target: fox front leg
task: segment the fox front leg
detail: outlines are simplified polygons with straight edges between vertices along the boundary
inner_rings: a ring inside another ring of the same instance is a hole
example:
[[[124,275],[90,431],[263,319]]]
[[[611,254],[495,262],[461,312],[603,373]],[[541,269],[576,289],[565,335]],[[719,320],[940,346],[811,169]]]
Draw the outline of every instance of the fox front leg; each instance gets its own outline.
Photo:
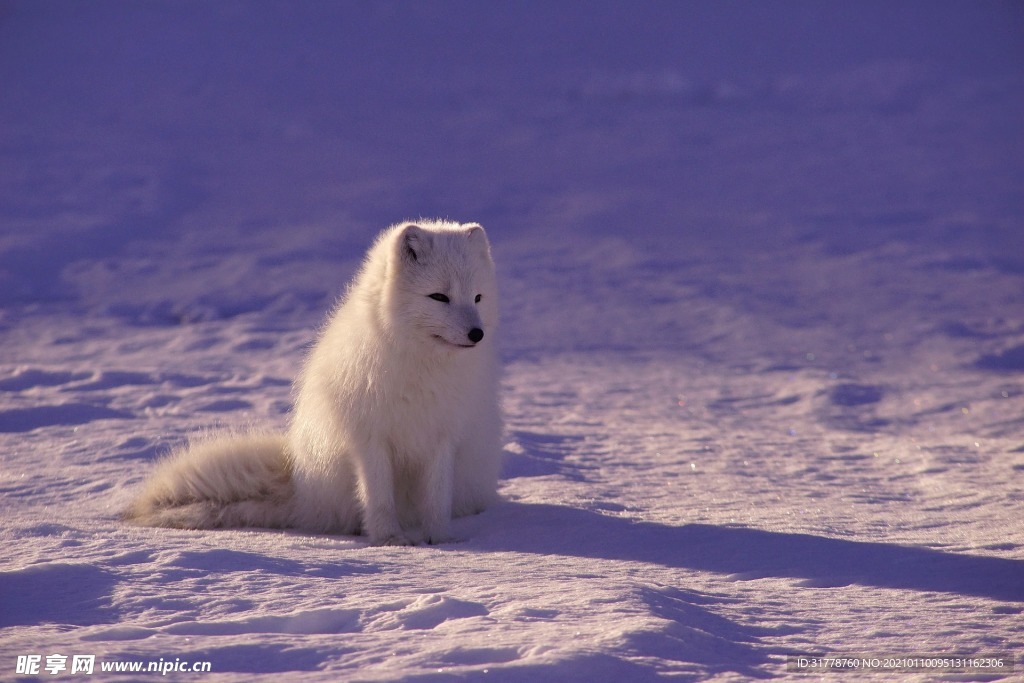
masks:
[[[454,451],[451,447],[442,448],[438,455],[425,463],[418,484],[417,496],[418,508],[425,543],[433,545],[453,541],[450,529],[451,525],[454,484]]]
[[[358,487],[363,509],[363,521],[362,530],[373,545],[398,546],[413,545],[411,541],[402,529],[399,520],[395,497],[395,484],[392,464],[385,449],[370,446],[361,450],[357,457],[358,467]]]

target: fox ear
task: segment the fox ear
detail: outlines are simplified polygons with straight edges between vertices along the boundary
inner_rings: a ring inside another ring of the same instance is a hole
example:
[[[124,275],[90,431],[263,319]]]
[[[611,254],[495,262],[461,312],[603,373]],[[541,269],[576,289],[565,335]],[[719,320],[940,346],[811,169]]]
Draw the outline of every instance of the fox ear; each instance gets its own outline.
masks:
[[[399,236],[399,249],[402,259],[409,263],[422,263],[430,252],[432,245],[432,238],[430,234],[419,226],[414,224],[410,224],[403,228]]]
[[[463,226],[471,244],[473,244],[487,253],[489,253],[489,244],[486,232],[482,226],[475,223],[471,223]]]

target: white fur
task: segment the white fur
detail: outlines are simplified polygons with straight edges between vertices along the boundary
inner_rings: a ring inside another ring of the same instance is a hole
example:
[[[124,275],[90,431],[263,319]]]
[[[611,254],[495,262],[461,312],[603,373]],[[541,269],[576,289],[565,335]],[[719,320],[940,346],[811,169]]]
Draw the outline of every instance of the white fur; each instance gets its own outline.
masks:
[[[288,436],[257,434],[221,437],[196,443],[163,463],[124,517],[141,524],[193,528],[228,526],[295,527],[319,532],[364,533],[376,544],[440,543],[450,538],[450,518],[480,511],[495,500],[500,463],[501,420],[498,403],[498,362],[494,341],[497,319],[495,274],[486,234],[479,225],[430,221],[392,226],[377,239],[345,296],[324,327],[297,380],[295,409]],[[431,295],[444,295],[449,301],[436,301]]]

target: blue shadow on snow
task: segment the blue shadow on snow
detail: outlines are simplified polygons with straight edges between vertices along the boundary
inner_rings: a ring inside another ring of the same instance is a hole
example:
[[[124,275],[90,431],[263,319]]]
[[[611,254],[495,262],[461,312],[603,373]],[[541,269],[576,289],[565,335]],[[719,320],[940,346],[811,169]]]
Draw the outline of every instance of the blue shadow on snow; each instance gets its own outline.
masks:
[[[775,532],[749,528],[695,524],[673,526],[631,520],[558,505],[506,503],[487,513],[508,517],[511,526],[491,525],[472,542],[476,549],[487,551],[511,551],[643,562],[737,576],[743,579],[774,577],[801,579],[804,586],[823,588],[855,584],[883,588],[968,595],[1003,601],[1024,602],[1024,560],[951,553],[926,548],[879,542],[855,541],[798,533]],[[498,528],[515,528],[509,533],[492,533]]]

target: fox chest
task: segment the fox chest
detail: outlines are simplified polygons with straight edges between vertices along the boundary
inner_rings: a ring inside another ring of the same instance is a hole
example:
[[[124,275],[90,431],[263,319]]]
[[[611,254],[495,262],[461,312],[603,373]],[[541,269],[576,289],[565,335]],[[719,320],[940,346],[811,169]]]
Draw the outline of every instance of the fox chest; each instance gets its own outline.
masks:
[[[454,386],[450,383],[440,382],[424,386],[394,387],[377,407],[378,414],[371,421],[371,427],[375,433],[370,437],[384,444],[397,460],[419,460],[433,458],[442,450],[453,448],[462,438],[462,434],[470,420],[473,402],[464,387]]]

